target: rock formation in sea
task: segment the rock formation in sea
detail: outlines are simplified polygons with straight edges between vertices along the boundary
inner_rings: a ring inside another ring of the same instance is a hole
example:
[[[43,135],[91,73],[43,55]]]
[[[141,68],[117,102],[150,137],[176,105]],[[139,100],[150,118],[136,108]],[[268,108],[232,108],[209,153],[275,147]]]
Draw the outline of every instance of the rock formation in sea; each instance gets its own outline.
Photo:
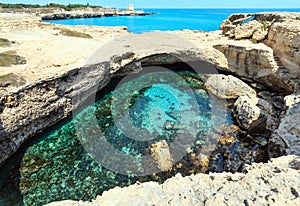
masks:
[[[79,27],[51,25],[42,23],[39,18],[23,14],[0,15],[1,34],[0,38],[7,40],[3,47],[0,41],[0,55],[7,57],[7,52],[13,50],[12,58],[21,57],[27,60],[8,67],[0,67],[0,78],[8,82],[0,85],[0,165],[15,152],[24,142],[70,115],[72,111],[80,107],[89,97],[109,83],[113,77],[123,76],[133,71],[139,71],[143,67],[155,65],[171,65],[177,63],[184,63],[194,67],[206,65],[209,71],[202,71],[201,79],[204,83],[205,89],[218,98],[232,102],[232,112],[237,125],[230,129],[220,129],[218,138],[219,144],[215,149],[219,152],[216,156],[197,159],[197,154],[191,154],[188,158],[197,165],[204,165],[214,171],[219,171],[212,163],[223,150],[229,151],[239,143],[233,134],[240,129],[243,133],[243,138],[247,138],[266,148],[266,154],[260,155],[270,158],[285,155],[297,155],[274,159],[268,164],[255,164],[247,167],[236,160],[238,156],[247,163],[252,156],[246,158],[242,155],[223,154],[224,168],[231,166],[228,170],[236,168],[233,172],[243,171],[248,174],[239,173],[235,174],[227,173],[206,175],[202,174],[183,178],[179,175],[167,181],[161,186],[153,182],[134,185],[125,189],[117,188],[104,193],[94,201],[95,204],[121,200],[122,205],[131,205],[133,200],[128,200],[128,192],[135,196],[137,205],[164,201],[162,194],[168,197],[167,201],[191,205],[216,204],[250,205],[255,204],[299,204],[300,199],[299,164],[296,160],[300,154],[299,102],[300,40],[300,13],[261,13],[259,14],[233,14],[221,24],[222,31],[208,32],[195,31],[153,32],[139,35],[131,34],[123,27],[114,28],[78,26]],[[162,161],[172,162],[167,144],[163,142],[148,149],[161,171],[168,171],[169,167],[162,166]],[[55,204],[76,205],[92,205],[93,203],[64,202]],[[145,189],[145,199],[139,199],[136,194]],[[228,190],[235,194],[233,199],[228,199]],[[116,193],[123,194],[124,198],[115,199]],[[169,123],[166,128],[173,128],[177,126]],[[262,197],[253,198],[256,193],[261,193]],[[180,185],[176,190],[170,189],[175,185]],[[278,187],[282,180],[286,183]],[[247,187],[250,183],[254,187]],[[241,194],[240,191],[248,191]],[[222,189],[223,184],[227,185]]]

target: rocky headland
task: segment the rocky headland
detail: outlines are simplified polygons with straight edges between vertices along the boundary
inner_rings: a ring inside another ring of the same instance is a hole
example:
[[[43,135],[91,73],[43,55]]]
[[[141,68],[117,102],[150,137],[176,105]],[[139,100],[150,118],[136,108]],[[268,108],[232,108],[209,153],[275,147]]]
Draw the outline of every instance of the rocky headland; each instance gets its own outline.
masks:
[[[246,138],[260,140],[267,149],[267,157],[271,158],[286,155],[297,155],[284,157],[267,164],[256,164],[245,170],[246,174],[239,173],[234,175],[227,173],[206,175],[202,174],[184,178],[179,175],[160,185],[156,183],[144,183],[121,189],[117,188],[105,193],[92,203],[73,202],[55,203],[59,205],[88,205],[93,204],[132,205],[132,195],[136,200],[138,205],[158,204],[167,199],[162,205],[192,205],[211,204],[250,205],[258,203],[262,205],[273,204],[299,204],[300,181],[299,176],[299,164],[296,160],[300,155],[300,128],[299,123],[300,97],[299,93],[300,57],[300,13],[262,13],[258,14],[233,14],[221,24],[221,30],[209,33],[198,31],[151,32],[139,35],[130,33],[123,27],[58,26],[42,23],[40,17],[23,14],[0,14],[0,160],[1,164],[15,152],[26,141],[62,119],[67,117],[96,91],[101,90],[113,77],[122,76],[150,65],[167,65],[184,62],[192,67],[205,64],[213,65],[219,74],[214,74],[210,71],[203,71],[202,79],[208,91],[219,98],[234,102],[232,113],[238,126],[247,133]],[[227,191],[248,191],[237,193],[232,199],[228,199]],[[112,203],[117,193],[124,195],[121,202]],[[216,191],[224,191],[225,197],[208,186],[213,184]],[[139,194],[141,189],[147,197],[145,202]],[[262,197],[254,198],[261,190],[265,190]],[[176,190],[172,189],[174,184],[182,186]],[[294,165],[292,170],[288,167],[291,161]],[[226,138],[225,144],[232,143]]]
[[[153,15],[157,13],[151,12],[146,12],[142,10],[135,10],[132,5],[128,5],[132,7],[124,10],[113,8],[96,7],[96,6],[92,7],[88,6],[82,6],[78,8],[69,9],[67,10],[63,8],[48,7],[26,8],[1,8],[0,4],[0,13],[10,13],[21,14],[19,13],[28,14],[34,14],[35,16],[39,16],[43,20],[56,20],[63,19],[86,18],[99,18],[103,17],[122,16],[142,16]]]

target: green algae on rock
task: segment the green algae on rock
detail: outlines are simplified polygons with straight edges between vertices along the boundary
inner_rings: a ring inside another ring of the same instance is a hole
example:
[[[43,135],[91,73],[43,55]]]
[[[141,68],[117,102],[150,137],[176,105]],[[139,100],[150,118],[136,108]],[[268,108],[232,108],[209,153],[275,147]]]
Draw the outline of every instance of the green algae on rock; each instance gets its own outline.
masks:
[[[26,64],[26,60],[25,58],[20,56],[16,54],[16,51],[8,51],[0,53],[0,67],[15,65],[22,64]]]

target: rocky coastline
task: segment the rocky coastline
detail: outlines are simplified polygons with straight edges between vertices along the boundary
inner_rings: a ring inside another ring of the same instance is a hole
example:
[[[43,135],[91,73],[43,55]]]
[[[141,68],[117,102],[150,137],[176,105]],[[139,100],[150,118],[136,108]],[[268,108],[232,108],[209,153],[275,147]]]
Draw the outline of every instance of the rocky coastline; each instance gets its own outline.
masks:
[[[154,15],[158,13],[152,12],[146,12],[143,10],[136,10],[133,8],[122,10],[114,8],[92,7],[86,6],[88,7],[74,9],[67,11],[61,8],[31,8],[15,9],[1,8],[0,6],[0,13],[23,14],[30,13],[35,15],[41,17],[42,20],[55,20],[64,19],[85,18],[99,18],[103,17],[122,16],[141,16]]]
[[[238,125],[249,134],[248,138],[263,137],[268,143],[268,158],[286,155],[293,155],[300,156],[299,131],[300,88],[299,84],[300,66],[300,34],[300,13],[262,13],[260,14],[233,14],[221,24],[221,31],[207,33],[198,31],[178,31],[167,33],[155,32],[138,35],[128,33],[124,28],[112,28],[57,26],[42,23],[40,18],[25,15],[24,18],[17,15],[6,16],[4,21],[0,20],[1,28],[0,38],[7,38],[11,46],[0,48],[0,52],[5,52],[12,49],[16,50],[17,54],[27,59],[26,63],[0,68],[0,79],[11,73],[15,74],[24,83],[17,84],[12,80],[0,85],[0,165],[8,158],[27,140],[62,119],[68,116],[95,92],[106,86],[113,77],[125,75],[130,72],[149,65],[162,65],[183,62],[193,65],[200,61],[214,65],[220,74],[208,74],[203,77],[207,90],[221,99],[230,99],[234,100],[233,114]],[[299,202],[299,166],[292,170],[288,169],[289,164],[283,164],[280,171],[292,174],[294,187],[289,185],[292,195],[276,201],[282,201],[286,204],[293,204]],[[50,53],[45,58],[53,57],[48,62],[43,61],[43,67],[40,74],[35,74],[34,69],[39,67],[42,63],[37,61],[54,41],[62,41],[53,45],[53,50],[57,51],[59,43],[64,42],[72,43],[76,37],[77,44],[70,48],[66,44],[60,53]],[[39,46],[33,45],[32,40],[25,40],[16,31],[21,28],[29,35],[39,35],[44,39]],[[203,204],[207,201],[215,204],[228,201],[221,197],[193,202],[190,194],[182,201],[190,205]],[[64,35],[65,29],[89,34],[92,38],[86,38]],[[271,163],[252,167],[262,172],[264,167],[272,175],[277,173]],[[211,175],[198,175],[186,178],[174,177],[183,181],[201,181],[204,177],[209,179]],[[151,183],[143,183],[132,187],[142,187],[149,191],[157,190],[151,187]],[[55,58],[69,51],[80,54],[57,59]],[[74,205],[89,205],[93,203],[84,203],[66,202],[57,204]],[[170,199],[176,200],[178,194],[167,193]],[[287,156],[288,162],[295,162],[295,157]],[[275,164],[280,165],[280,161],[285,159],[274,159]],[[98,56],[99,51],[106,50],[105,54]],[[268,199],[261,204],[271,203]],[[180,49],[174,50],[178,45],[182,45]],[[90,47],[80,47],[89,43]],[[224,172],[222,176],[229,181]],[[249,171],[254,176],[259,174]],[[9,21],[18,23],[9,24]],[[69,57],[68,63],[64,62]],[[117,37],[118,41],[112,41]],[[196,190],[202,191],[202,187]],[[252,17],[251,21],[246,22]]]
[[[45,15],[42,16],[42,20],[52,20],[67,19],[86,18],[100,18],[104,17],[121,16],[142,16],[153,15],[157,13],[151,12],[145,12],[142,10],[135,10],[131,11],[123,10],[124,11],[113,10],[107,11],[103,10],[105,11],[93,12],[84,12],[80,11],[74,12],[70,12],[56,13]]]

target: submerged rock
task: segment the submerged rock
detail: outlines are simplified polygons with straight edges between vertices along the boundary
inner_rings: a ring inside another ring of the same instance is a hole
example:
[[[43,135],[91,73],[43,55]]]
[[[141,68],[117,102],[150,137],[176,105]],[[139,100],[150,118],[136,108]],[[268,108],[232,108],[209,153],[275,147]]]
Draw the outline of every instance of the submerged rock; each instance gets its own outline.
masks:
[[[147,152],[153,160],[152,162],[149,158],[148,160],[145,164],[144,166],[146,170],[148,169],[152,169],[150,165],[153,164],[159,169],[159,171],[166,172],[171,170],[174,163],[173,160],[168,144],[165,140],[162,140],[162,141],[152,144],[148,147]],[[154,172],[158,172],[158,171],[154,171]]]

